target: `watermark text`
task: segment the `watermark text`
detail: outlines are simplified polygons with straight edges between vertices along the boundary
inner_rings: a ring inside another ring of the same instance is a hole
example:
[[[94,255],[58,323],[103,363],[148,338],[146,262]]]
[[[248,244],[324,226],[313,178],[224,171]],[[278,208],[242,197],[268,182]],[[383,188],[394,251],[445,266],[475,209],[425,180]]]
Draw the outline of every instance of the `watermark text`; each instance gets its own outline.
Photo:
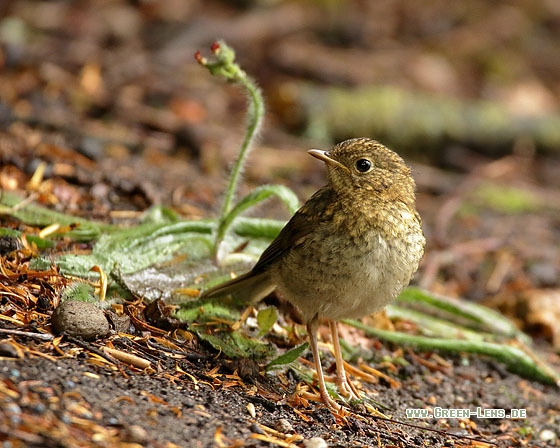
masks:
[[[448,408],[434,407],[433,410],[420,408],[410,408],[406,409],[406,414],[407,418],[418,419],[439,418],[437,419],[452,418],[471,418],[471,417],[491,419],[508,419],[527,418],[526,409],[508,409],[510,410],[500,409],[484,408],[478,407],[474,410],[465,408]]]

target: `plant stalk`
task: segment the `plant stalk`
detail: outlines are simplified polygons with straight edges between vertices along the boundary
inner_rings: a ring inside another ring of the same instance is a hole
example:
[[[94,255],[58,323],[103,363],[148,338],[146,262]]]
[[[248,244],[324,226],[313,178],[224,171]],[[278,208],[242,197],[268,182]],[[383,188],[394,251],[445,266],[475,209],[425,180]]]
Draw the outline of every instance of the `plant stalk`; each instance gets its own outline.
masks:
[[[249,151],[259,131],[263,121],[265,111],[264,102],[261,91],[254,80],[235,62],[235,52],[224,41],[218,41],[212,45],[211,49],[217,59],[212,62],[201,56],[200,52],[196,52],[195,59],[203,66],[209,70],[211,74],[222,76],[227,80],[241,86],[246,93],[249,103],[248,107],[246,133],[237,158],[232,169],[218,221],[213,250],[213,255],[216,262],[220,259],[219,252],[220,246],[224,239],[229,224],[228,215],[232,209],[238,183]]]

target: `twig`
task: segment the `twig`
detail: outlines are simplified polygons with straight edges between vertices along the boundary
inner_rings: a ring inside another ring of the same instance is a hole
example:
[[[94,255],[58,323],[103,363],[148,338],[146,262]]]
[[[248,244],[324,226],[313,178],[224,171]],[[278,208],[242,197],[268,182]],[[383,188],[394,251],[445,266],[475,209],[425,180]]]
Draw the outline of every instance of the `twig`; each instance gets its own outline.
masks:
[[[150,367],[151,362],[138,356],[119,350],[108,347],[103,347],[102,350],[107,354],[119,360],[120,361],[138,368],[143,369]]]
[[[82,339],[78,337],[71,336],[63,332],[64,337],[69,341],[83,349],[90,351],[95,354],[101,357],[112,364],[118,366],[118,360],[114,357],[107,353],[93,346]]]
[[[5,334],[17,336],[32,337],[30,338],[38,339],[44,341],[51,341],[55,338],[53,335],[45,333],[36,333],[23,331],[19,330],[5,329],[0,329],[0,334]]]

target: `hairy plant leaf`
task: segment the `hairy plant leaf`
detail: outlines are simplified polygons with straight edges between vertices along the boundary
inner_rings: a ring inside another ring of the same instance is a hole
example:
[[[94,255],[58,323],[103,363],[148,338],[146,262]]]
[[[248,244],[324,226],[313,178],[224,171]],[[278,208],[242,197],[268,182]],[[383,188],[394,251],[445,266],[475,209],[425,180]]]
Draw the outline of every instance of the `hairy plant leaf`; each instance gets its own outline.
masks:
[[[240,313],[232,306],[231,302],[221,298],[216,299],[200,300],[193,300],[182,303],[180,308],[175,312],[174,317],[183,321],[188,322],[205,323],[215,321],[230,321],[232,324],[240,318]]]
[[[95,239],[100,236],[102,232],[112,227],[112,226],[57,212],[35,204],[31,203],[20,206],[25,200],[17,195],[7,192],[3,192],[0,202],[0,215],[4,214],[14,217],[27,224],[39,227],[44,227],[56,223],[62,226],[71,226],[73,229],[63,234],[77,241],[90,241]]]
[[[290,189],[281,185],[265,185],[255,189],[239,201],[227,215],[221,224],[221,227],[225,230],[227,230],[234,220],[238,216],[249,208],[254,206],[272,196],[276,196],[278,198],[287,206],[291,215],[299,208],[299,200],[294,192]]]
[[[525,343],[530,343],[530,339],[520,331],[519,331],[515,325],[504,316],[489,308],[464,300],[441,296],[415,287],[408,287],[403,290],[397,299],[397,303],[409,304],[412,308],[416,305],[419,310],[426,314],[435,314],[444,315],[447,321],[451,321],[479,332],[482,330],[493,334],[516,338]]]
[[[273,345],[269,343],[264,343],[259,340],[245,336],[238,331],[234,332],[226,331],[221,332],[207,333],[205,327],[194,327],[190,329],[195,332],[199,338],[207,342],[217,350],[221,352],[230,358],[239,358],[264,359],[271,356],[275,353],[275,349]]]
[[[246,217],[238,217],[233,224],[233,231],[238,235],[242,237],[255,238],[262,238],[270,240],[274,239],[285,225],[287,222],[273,219]]]
[[[62,301],[72,300],[85,302],[92,303],[98,302],[98,300],[95,296],[94,292],[94,288],[89,284],[81,281],[76,281],[64,289],[61,296]]]
[[[308,347],[308,343],[306,342],[288,351],[269,362],[266,366],[266,371],[269,371],[274,368],[279,366],[283,366],[291,363],[295,361]]]

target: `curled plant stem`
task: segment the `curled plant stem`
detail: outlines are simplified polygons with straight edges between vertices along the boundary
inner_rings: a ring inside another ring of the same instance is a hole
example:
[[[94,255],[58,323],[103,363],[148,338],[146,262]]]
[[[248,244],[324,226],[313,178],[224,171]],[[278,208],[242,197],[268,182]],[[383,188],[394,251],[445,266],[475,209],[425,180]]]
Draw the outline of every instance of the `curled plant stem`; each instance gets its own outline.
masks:
[[[223,40],[213,43],[211,49],[216,57],[215,61],[210,62],[197,51],[194,58],[203,66],[209,70],[212,75],[223,76],[226,80],[240,85],[245,91],[249,101],[247,117],[246,133],[238,156],[233,166],[226,191],[218,222],[213,250],[213,256],[217,262],[219,258],[219,249],[230,223],[227,217],[232,208],[237,186],[246,158],[254,140],[258,133],[262,123],[265,111],[264,102],[261,91],[254,81],[240,67],[235,61],[235,52]]]

